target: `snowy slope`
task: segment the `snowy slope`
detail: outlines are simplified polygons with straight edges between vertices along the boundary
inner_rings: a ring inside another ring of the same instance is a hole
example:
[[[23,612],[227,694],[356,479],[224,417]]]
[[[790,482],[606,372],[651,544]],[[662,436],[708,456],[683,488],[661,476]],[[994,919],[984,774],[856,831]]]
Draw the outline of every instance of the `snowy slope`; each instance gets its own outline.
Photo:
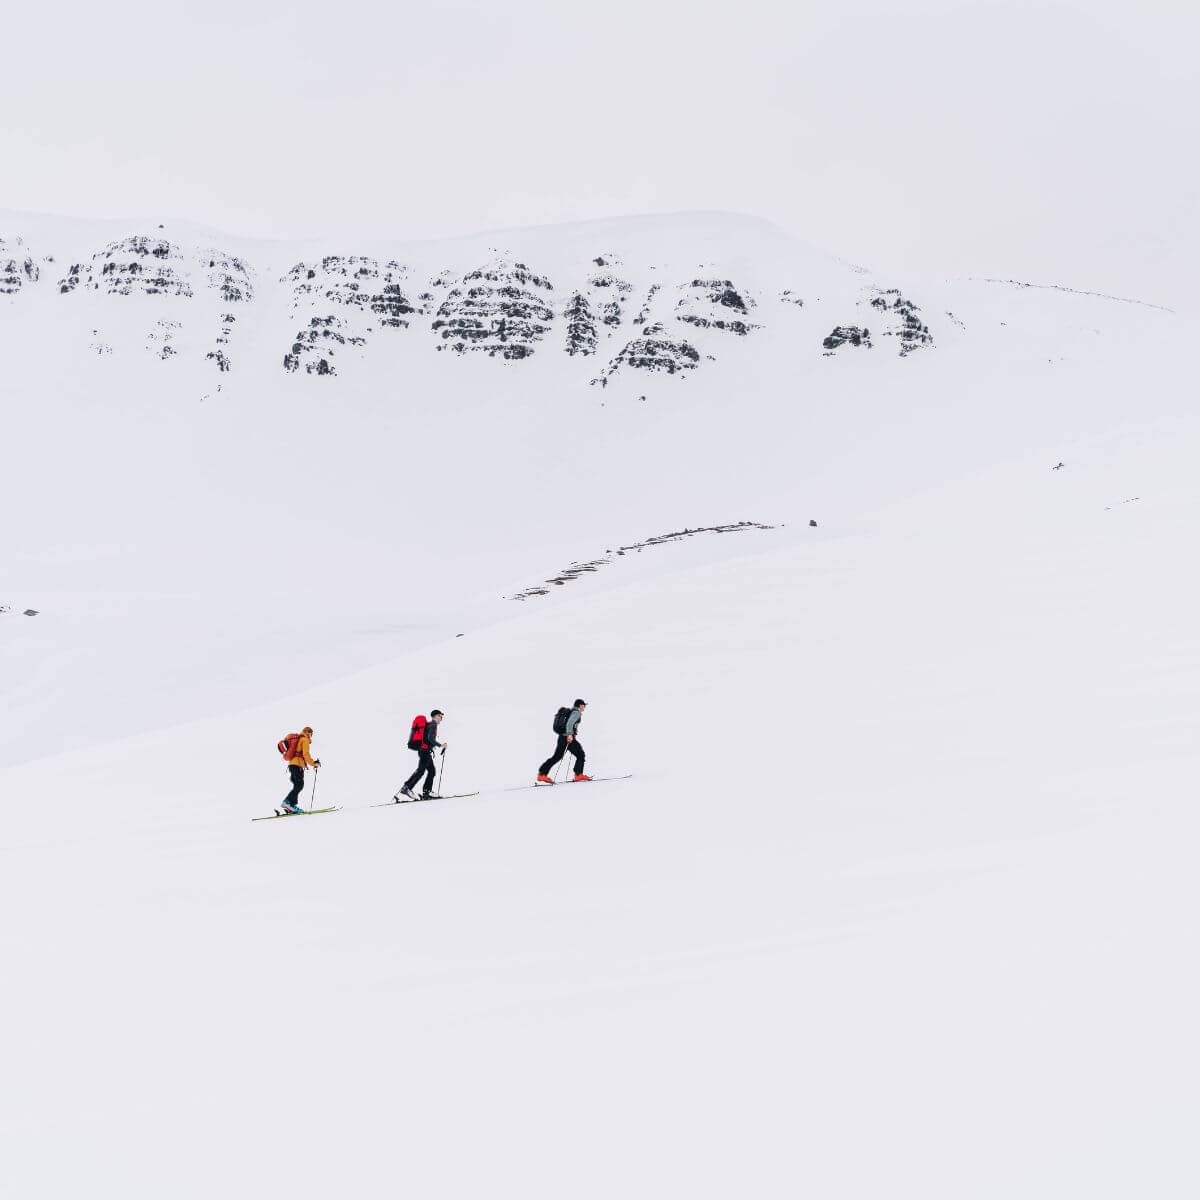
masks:
[[[1002,285],[880,280],[796,245],[766,224],[721,215],[601,223],[412,246],[302,246],[244,243],[205,230],[84,224],[9,215],[5,238],[20,287],[0,299],[6,392],[3,551],[10,587],[0,602],[41,611],[35,626],[4,633],[15,659],[0,745],[20,756],[261,701],[463,626],[463,605],[476,614],[568,565],[669,531],[748,520],[773,525],[847,520],[874,504],[1025,447],[1142,408],[1147,378],[1130,340],[1154,356],[1180,338],[1180,320],[1152,308]],[[462,280],[500,257],[552,282],[550,330],[522,360],[443,348],[435,307],[392,328],[347,302],[347,262],[404,263],[410,297],[486,288],[488,303],[507,303],[488,280]],[[335,377],[285,369],[301,321],[316,317],[370,340],[336,350]],[[572,297],[616,294],[616,285],[586,288],[589,278],[627,282],[617,324],[598,323],[596,354],[567,354]],[[701,365],[672,373],[620,360],[653,323],[665,327],[657,342],[695,346]],[[901,357],[901,314],[871,305],[892,287],[920,308],[934,342]],[[173,683],[145,692],[131,657],[170,665]],[[827,356],[823,339],[848,325],[872,330],[873,348],[844,343]],[[735,307],[705,299],[693,281],[731,281]],[[740,321],[757,326],[745,335],[681,319]],[[216,346],[222,312],[238,317],[226,347]],[[311,287],[298,262],[320,271],[323,288]],[[232,361],[224,373],[207,356],[220,350]]]
[[[638,296],[658,274],[734,281],[762,327],[744,335],[678,321],[715,359],[673,375],[620,364],[607,387],[589,383],[635,339],[613,326],[607,355],[581,356],[540,344],[519,360],[437,349],[436,311],[339,355],[337,376],[285,370],[272,331],[289,329],[288,269],[332,251],[232,245],[260,282],[240,357],[215,388],[204,340],[164,360],[139,342],[162,314],[161,296],[19,294],[4,301],[5,437],[3,644],[3,942],[10,1041],[0,1119],[0,1188],[16,1195],[343,1195],[1190,1196],[1196,1185],[1182,1142],[1194,1119],[1192,807],[1196,578],[1187,553],[1199,503],[1189,319],[1138,304],[977,282],[876,280],[732,217],[515,232],[507,243],[366,248],[374,258],[467,274],[493,249],[555,283],[553,338],[565,341],[572,264],[619,256]],[[515,793],[550,747],[549,715],[576,694],[591,701],[583,733],[595,773],[635,772],[631,781]],[[477,798],[375,810],[411,769],[401,736],[413,712],[445,708],[447,786]],[[250,823],[282,794],[275,739],[308,721],[325,765],[316,796],[345,810],[305,821]],[[934,342],[903,356],[869,301],[891,286],[919,304]],[[654,535],[740,521],[771,525],[639,547]],[[835,326],[871,326],[874,348],[820,344]],[[89,351],[85,327],[103,314],[112,354]]]

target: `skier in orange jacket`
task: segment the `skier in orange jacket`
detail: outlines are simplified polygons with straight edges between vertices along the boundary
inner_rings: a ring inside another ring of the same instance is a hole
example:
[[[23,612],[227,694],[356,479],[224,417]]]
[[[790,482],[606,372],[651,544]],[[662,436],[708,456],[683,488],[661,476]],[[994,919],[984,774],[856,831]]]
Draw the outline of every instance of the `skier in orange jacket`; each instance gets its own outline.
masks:
[[[305,771],[310,767],[319,769],[321,760],[312,758],[311,749],[311,740],[314,732],[311,726],[305,726],[299,735],[290,735],[296,738],[294,747],[287,759],[287,766],[292,785],[292,789],[284,800],[282,806],[284,811],[290,813],[299,812],[298,799],[303,788]]]

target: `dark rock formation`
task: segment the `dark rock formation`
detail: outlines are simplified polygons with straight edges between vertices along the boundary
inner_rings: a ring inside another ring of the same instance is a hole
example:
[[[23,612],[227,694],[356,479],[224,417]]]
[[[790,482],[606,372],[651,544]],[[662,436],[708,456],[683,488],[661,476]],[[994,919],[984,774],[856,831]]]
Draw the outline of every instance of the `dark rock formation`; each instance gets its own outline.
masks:
[[[644,325],[647,320],[656,295],[661,291],[661,284],[656,283],[651,285],[644,300],[642,307],[637,316],[633,319],[633,324],[640,325]]]
[[[884,336],[897,336],[900,342],[900,355],[904,356],[925,345],[931,345],[933,340],[927,326],[923,324],[918,307],[912,302],[903,297],[897,288],[884,291],[877,290],[870,302],[872,307],[889,316],[894,327],[885,331]]]
[[[238,257],[213,249],[207,259],[208,281],[209,287],[219,290],[223,302],[234,304],[251,301],[254,296],[254,287],[250,267]]]
[[[376,259],[360,256],[327,256],[318,263],[295,265],[284,279],[292,285],[292,313],[304,307],[328,311],[331,305],[377,314],[382,318],[381,325],[397,328],[405,327],[409,324],[405,318],[416,311],[400,284],[408,269],[394,260],[382,264]]]
[[[159,319],[147,336],[147,349],[155,354],[160,359],[164,361],[175,356],[177,352],[174,341],[182,326],[181,322],[167,319]]]
[[[747,315],[750,309],[755,306],[755,301],[747,294],[740,293],[729,280],[708,280],[694,279],[687,289],[697,295],[705,297],[710,303],[722,306]]]
[[[684,540],[705,533],[720,534],[753,530],[768,531],[776,527],[752,521],[740,521],[735,523],[708,527],[689,528],[649,538],[637,543],[606,551],[604,556],[597,559],[573,563],[556,575],[534,586],[506,598],[522,601],[535,597],[548,594],[551,587],[560,587],[588,573],[594,573],[604,566],[629,553]]]
[[[346,345],[364,347],[375,326],[367,323],[377,318],[379,327],[407,328],[409,316],[417,311],[405,292],[402,282],[408,269],[394,260],[383,263],[370,257],[332,255],[313,263],[298,263],[282,280],[292,286],[292,316],[308,316],[308,322],[294,337],[291,351],[284,356],[285,369],[296,372],[302,364],[307,374],[336,375],[333,360],[338,350]]]
[[[28,284],[37,282],[40,276],[40,270],[36,263],[25,249],[24,239],[18,236],[12,237],[0,237],[0,295],[12,295],[17,293]]]
[[[855,326],[837,326],[822,342],[827,357],[844,344],[849,344],[855,347],[863,347],[871,348],[870,333],[869,329]]]
[[[676,302],[675,316],[676,320],[701,328],[731,332],[743,336],[759,326],[730,316],[730,312],[746,314],[757,304],[751,296],[735,288],[731,281],[695,279],[682,287],[683,296]]]
[[[438,308],[431,328],[440,337],[439,349],[449,347],[460,353],[480,351],[507,359],[520,359],[532,354],[536,345],[548,332],[554,316],[550,303],[553,287],[549,280],[533,272],[523,263],[501,259],[492,264],[469,273],[450,290]]]
[[[590,355],[596,352],[597,339],[596,322],[586,297],[577,292],[568,305],[565,315],[567,325],[566,350],[569,355]]]
[[[343,330],[347,327],[340,317],[331,315],[324,317],[312,317],[307,328],[298,333],[289,353],[284,356],[283,364],[286,370],[296,372],[302,365],[308,374],[325,375],[337,375],[331,360],[339,348],[348,344],[361,346],[365,344],[365,338],[346,335]]]
[[[700,328],[711,328],[731,332],[743,336],[759,326],[738,320],[732,320],[712,319],[689,313],[677,316],[677,319],[682,322],[691,324]]]
[[[183,254],[178,246],[165,240],[136,235],[111,243],[93,256],[89,263],[73,265],[59,285],[59,293],[70,293],[80,286],[112,295],[159,295],[191,298],[193,291],[187,276]]]
[[[670,375],[695,369],[699,365],[700,353],[687,341],[673,341],[664,337],[651,335],[662,331],[660,326],[647,327],[646,336],[635,339],[628,343],[597,378],[591,381],[606,385],[608,379],[624,366],[641,370],[663,371]]]

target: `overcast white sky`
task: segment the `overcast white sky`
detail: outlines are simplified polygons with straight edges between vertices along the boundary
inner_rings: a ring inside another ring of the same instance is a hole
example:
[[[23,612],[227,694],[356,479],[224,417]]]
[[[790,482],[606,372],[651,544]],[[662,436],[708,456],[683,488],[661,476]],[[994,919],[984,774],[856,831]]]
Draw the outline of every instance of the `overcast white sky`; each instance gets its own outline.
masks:
[[[9,5],[2,23],[5,65],[0,73],[0,207],[96,216],[181,216],[244,234],[285,237],[344,231],[408,238],[625,213],[716,208],[764,215],[821,247],[868,265],[925,266],[932,272],[1056,276],[1055,281],[1178,302],[1196,260],[1199,6],[1189,1],[870,0],[773,3],[766,0],[507,0],[370,4],[355,0],[55,3]]]

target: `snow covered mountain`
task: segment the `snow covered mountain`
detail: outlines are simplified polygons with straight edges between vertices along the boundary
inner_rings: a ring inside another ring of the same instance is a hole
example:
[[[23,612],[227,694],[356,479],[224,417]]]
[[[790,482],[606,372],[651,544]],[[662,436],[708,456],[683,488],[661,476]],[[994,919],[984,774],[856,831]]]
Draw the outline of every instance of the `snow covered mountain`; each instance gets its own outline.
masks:
[[[0,293],[31,302],[38,291],[73,299],[57,303],[53,320],[95,323],[89,348],[100,356],[139,346],[161,359],[204,359],[219,373],[231,372],[239,356],[259,363],[274,356],[287,371],[332,376],[370,361],[372,349],[405,332],[439,350],[516,360],[557,349],[579,359],[593,384],[605,385],[620,371],[672,374],[696,370],[730,339],[712,333],[745,337],[768,321],[802,337],[823,328],[808,350],[871,345],[867,321],[905,353],[933,341],[916,305],[897,290],[872,287],[858,272],[802,254],[768,226],[716,217],[602,224],[495,235],[444,245],[370,247],[247,246],[199,229],[158,227],[124,234],[74,222],[45,222],[12,214],[0,243]],[[735,280],[720,277],[721,261],[700,261],[705,254],[738,268],[761,288],[757,296]],[[621,243],[622,254],[605,248],[605,238]],[[533,267],[518,259],[537,256]]]
[[[0,371],[4,381],[0,548],[0,805],[8,1047],[0,1126],[0,1194],[461,1196],[1185,1196],[1195,1189],[1183,1156],[1197,983],[1190,945],[1197,603],[1193,320],[1142,297],[1083,295],[1053,281],[890,279],[826,257],[763,223],[722,213],[601,222],[410,245],[256,244],[169,222],[142,228],[5,214],[0,220]],[[550,747],[549,718],[576,695],[589,699],[583,737],[595,773],[632,780],[519,792]],[[445,708],[447,788],[479,797],[381,809],[409,770],[408,719]],[[327,818],[253,824],[284,792],[275,740],[313,724]]]

